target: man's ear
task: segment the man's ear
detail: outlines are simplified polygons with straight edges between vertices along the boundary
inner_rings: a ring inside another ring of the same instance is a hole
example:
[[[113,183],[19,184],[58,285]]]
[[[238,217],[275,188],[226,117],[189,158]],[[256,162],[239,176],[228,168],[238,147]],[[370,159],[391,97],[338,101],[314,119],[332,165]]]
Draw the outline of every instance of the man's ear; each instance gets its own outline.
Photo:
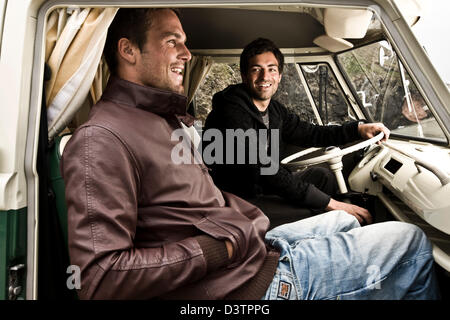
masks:
[[[137,55],[138,51],[138,48],[131,43],[129,39],[125,38],[121,38],[118,42],[118,53],[121,58],[125,60],[129,63],[131,64],[135,64],[136,62]]]

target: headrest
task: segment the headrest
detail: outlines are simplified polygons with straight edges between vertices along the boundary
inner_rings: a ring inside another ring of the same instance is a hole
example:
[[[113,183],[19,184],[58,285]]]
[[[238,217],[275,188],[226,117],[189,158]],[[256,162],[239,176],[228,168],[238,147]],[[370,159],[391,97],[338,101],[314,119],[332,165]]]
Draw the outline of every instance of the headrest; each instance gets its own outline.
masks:
[[[62,136],[60,141],[59,148],[59,156],[62,156],[64,149],[67,143],[71,137],[73,135],[70,134]]]

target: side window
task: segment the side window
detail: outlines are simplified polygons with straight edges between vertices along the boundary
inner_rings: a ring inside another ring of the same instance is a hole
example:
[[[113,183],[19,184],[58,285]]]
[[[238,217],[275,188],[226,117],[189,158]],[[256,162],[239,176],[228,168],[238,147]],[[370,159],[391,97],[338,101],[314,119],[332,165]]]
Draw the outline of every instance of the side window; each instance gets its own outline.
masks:
[[[338,55],[338,60],[357,94],[357,97],[364,108],[366,114],[370,120],[383,123],[395,134],[407,137],[447,141],[445,136],[416,86],[399,60],[395,52],[387,41],[381,41],[369,45],[351,50]]]
[[[230,85],[240,83],[241,81],[241,77],[239,69],[239,64],[235,63],[213,63],[211,69],[202,84],[196,92],[194,98],[194,104],[196,120],[201,122],[202,127],[208,115],[212,108],[212,99],[214,94],[224,89]]]
[[[224,89],[231,84],[241,83],[241,77],[239,68],[239,64],[233,63],[214,63],[203,83],[197,91],[194,98],[194,104],[196,119],[204,125],[207,116],[211,110],[212,106],[212,98],[214,94]],[[315,123],[317,122],[312,108],[310,104],[294,63],[285,64],[281,81],[277,91],[273,98],[285,105],[291,111],[299,115],[302,120]]]
[[[320,116],[324,125],[331,124],[341,124],[348,121],[357,119],[352,109],[348,104],[340,87],[333,73],[328,64],[322,63],[317,64],[302,64],[301,69],[307,82]]]
[[[299,76],[298,72],[294,63],[285,63],[282,78],[277,91],[273,98],[282,103],[289,110],[299,116],[301,120],[313,123],[317,123],[313,110]]]

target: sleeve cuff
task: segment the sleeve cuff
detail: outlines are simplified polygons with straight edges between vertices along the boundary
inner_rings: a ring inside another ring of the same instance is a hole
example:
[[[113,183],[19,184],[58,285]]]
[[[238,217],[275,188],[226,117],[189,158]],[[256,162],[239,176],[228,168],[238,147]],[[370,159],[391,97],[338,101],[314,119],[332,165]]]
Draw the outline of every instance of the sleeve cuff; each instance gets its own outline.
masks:
[[[312,184],[310,184],[306,192],[305,196],[303,200],[303,205],[306,207],[313,209],[325,209],[328,204],[330,201],[331,196],[323,192]]]
[[[201,235],[196,237],[197,240],[203,252],[207,265],[207,271],[209,272],[217,269],[221,267],[226,265],[229,261],[228,256],[228,252],[224,240],[218,240],[213,238],[207,235]]]

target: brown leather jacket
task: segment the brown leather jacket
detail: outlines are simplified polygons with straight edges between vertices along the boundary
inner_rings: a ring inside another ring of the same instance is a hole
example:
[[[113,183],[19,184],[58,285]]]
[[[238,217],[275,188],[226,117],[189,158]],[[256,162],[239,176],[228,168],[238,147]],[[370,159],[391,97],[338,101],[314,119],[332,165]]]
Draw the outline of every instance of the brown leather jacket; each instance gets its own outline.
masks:
[[[214,184],[204,164],[175,164],[171,159],[172,149],[181,142],[170,140],[173,130],[180,127],[180,121],[187,122],[192,120],[185,112],[186,98],[181,95],[139,85],[117,78],[112,78],[99,102],[93,107],[88,121],[76,130],[65,149],[62,161],[63,176],[66,184],[66,198],[68,209],[70,263],[81,267],[81,289],[78,296],[83,299],[146,299],[155,297],[197,299],[220,299],[228,297],[240,297],[259,300],[272,279],[277,263],[278,253],[267,250],[263,237],[269,226],[269,220],[258,208],[231,194],[220,191]],[[229,259],[224,242],[227,238],[233,244],[234,256]],[[200,156],[192,149],[192,155]]]

